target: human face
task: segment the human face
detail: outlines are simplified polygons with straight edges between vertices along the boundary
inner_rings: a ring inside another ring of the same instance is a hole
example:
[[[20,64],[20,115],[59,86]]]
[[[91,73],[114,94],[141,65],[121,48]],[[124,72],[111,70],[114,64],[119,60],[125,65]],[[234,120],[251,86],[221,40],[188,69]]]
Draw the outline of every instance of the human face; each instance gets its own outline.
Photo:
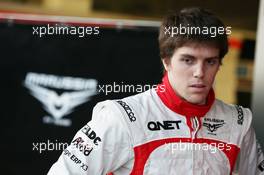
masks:
[[[220,65],[219,53],[219,49],[215,47],[209,45],[201,44],[196,44],[192,43],[192,44],[185,45],[175,50],[171,58],[163,59],[163,64],[168,74],[168,78],[170,83],[176,94],[185,100],[191,103],[201,105],[205,104],[208,93],[212,86],[217,72],[218,72]]]

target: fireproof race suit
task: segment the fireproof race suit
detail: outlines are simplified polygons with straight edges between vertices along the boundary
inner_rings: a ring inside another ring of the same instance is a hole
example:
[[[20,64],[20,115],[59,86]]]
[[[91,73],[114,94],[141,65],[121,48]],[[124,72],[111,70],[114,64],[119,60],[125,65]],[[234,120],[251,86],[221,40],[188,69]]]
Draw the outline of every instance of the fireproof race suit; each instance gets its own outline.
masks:
[[[250,110],[239,106],[229,105],[215,99],[213,90],[210,91],[207,98],[207,104],[203,106],[193,105],[183,100],[176,95],[169,83],[167,76],[165,76],[162,83],[156,89],[152,89],[140,94],[119,100],[109,100],[97,104],[93,111],[92,120],[76,133],[70,146],[64,150],[58,161],[51,167],[48,175],[104,175],[111,172],[115,175],[197,175],[226,175],[231,174],[237,162],[239,175],[264,175],[263,153],[258,150],[254,131],[251,126],[252,120],[252,116]],[[238,153],[240,158],[238,162]]]

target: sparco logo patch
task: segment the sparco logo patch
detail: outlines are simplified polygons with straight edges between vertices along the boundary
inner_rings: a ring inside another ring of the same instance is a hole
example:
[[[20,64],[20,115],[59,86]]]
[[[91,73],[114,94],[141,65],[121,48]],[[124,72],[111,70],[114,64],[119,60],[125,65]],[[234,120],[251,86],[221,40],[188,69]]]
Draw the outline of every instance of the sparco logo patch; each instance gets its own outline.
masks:
[[[262,173],[264,170],[264,159],[258,166],[259,169]]]
[[[43,117],[43,123],[50,124],[67,127],[71,126],[72,122],[70,119],[64,119],[63,117],[73,112],[76,107],[90,100],[93,96],[97,94],[97,80],[93,79],[86,79],[74,77],[54,76],[56,75],[43,74],[28,72],[24,82],[24,86],[29,89],[31,95],[41,102],[43,106],[43,108],[49,115]],[[57,91],[61,92],[59,95]]]
[[[238,118],[237,123],[240,125],[242,125],[244,120],[244,116],[243,111],[241,106],[235,105],[236,108],[238,113]]]
[[[99,142],[101,142],[101,138],[97,136],[97,134],[91,129],[89,125],[85,125],[81,130],[88,138],[92,140],[95,145],[98,145]]]
[[[160,130],[164,129],[162,130],[167,130],[180,129],[179,123],[180,125],[181,121],[182,120],[177,120],[179,121],[165,121],[161,122],[157,121],[150,121],[147,126],[149,130],[154,131]]]
[[[136,120],[135,114],[134,113],[130,107],[124,102],[120,100],[116,101],[123,107],[126,112],[128,116],[130,121],[133,122],[137,121]]]

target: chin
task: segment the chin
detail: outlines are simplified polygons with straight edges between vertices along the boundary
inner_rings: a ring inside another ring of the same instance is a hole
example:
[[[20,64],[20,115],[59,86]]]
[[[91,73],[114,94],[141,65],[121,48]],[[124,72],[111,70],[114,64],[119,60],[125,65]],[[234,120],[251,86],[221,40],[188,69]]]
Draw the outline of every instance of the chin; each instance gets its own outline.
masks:
[[[194,104],[201,105],[205,104],[206,102],[206,96],[202,95],[195,95],[193,96],[189,99],[188,100],[189,102]]]

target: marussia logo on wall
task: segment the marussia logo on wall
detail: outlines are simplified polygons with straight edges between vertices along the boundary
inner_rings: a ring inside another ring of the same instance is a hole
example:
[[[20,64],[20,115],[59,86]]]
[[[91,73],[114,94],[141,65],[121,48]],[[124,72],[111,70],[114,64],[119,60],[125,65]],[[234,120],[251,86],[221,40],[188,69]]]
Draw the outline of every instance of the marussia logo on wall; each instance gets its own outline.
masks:
[[[61,126],[71,126],[72,122],[70,119],[64,119],[63,117],[69,114],[74,111],[74,108],[90,100],[92,96],[97,94],[97,80],[93,79],[87,79],[72,77],[59,76],[46,74],[42,74],[29,72],[26,76],[24,83],[24,86],[30,90],[30,94],[40,101],[43,105],[44,110],[52,116],[43,116],[43,122],[49,124],[53,124]],[[51,88],[55,88],[59,90],[69,90],[64,92],[59,95],[56,91],[49,89]]]

